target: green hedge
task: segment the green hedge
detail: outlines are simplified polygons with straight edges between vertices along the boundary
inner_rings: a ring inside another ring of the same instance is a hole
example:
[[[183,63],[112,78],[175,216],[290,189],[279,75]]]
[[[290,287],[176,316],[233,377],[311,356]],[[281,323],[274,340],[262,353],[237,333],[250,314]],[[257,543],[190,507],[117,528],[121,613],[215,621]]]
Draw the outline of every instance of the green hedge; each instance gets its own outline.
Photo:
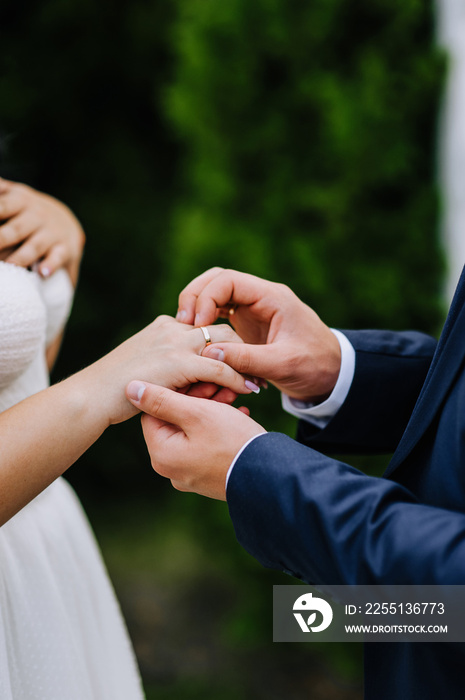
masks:
[[[177,285],[211,265],[231,266],[290,284],[332,323],[344,326],[418,327],[433,331],[441,315],[438,300],[442,266],[437,239],[438,200],[435,183],[433,155],[438,98],[443,75],[443,59],[433,47],[431,5],[417,0],[256,0],[230,0],[224,4],[211,0],[177,0],[178,12],[172,34],[176,70],[166,100],[168,114],[187,152],[182,163],[183,193],[173,215],[171,294]]]

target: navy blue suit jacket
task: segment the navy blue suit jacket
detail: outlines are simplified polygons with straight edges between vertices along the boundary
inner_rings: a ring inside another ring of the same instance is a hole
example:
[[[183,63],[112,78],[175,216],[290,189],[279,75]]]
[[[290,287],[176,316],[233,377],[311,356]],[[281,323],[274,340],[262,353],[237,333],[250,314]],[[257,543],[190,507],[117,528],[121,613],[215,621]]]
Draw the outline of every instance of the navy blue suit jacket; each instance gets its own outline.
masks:
[[[355,378],[345,403],[326,428],[320,431],[301,421],[298,430],[299,443],[282,434],[272,433],[258,437],[243,451],[232,472],[226,494],[238,541],[265,566],[282,570],[311,584],[465,584],[465,274],[463,272],[439,342],[416,332],[359,331],[345,332],[356,350]],[[417,643],[372,644],[365,647],[365,697],[371,700],[465,698],[465,645]],[[325,454],[394,451],[394,455],[383,478],[373,478]]]

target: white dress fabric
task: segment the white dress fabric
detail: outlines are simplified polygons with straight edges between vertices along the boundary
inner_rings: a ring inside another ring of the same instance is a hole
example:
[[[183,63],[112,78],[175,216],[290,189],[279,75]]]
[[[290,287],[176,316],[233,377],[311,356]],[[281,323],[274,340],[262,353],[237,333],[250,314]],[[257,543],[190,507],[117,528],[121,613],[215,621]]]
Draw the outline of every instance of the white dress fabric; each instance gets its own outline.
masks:
[[[138,700],[144,697],[133,652],[121,614],[94,538],[78,500],[67,482],[61,477],[0,528],[0,700]],[[32,272],[0,261],[0,412],[48,385],[48,376],[44,354],[46,344],[60,331],[69,313],[73,290],[65,272],[61,270],[45,281]]]

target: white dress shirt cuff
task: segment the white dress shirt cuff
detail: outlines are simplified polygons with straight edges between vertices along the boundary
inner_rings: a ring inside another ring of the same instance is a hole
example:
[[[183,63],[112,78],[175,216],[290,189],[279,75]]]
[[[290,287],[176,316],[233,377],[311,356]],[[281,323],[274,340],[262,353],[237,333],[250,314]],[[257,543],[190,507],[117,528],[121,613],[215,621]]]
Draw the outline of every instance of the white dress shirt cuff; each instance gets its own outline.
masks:
[[[336,329],[331,329],[339,341],[341,352],[341,366],[338,379],[332,393],[324,402],[317,404],[302,402],[282,394],[282,401],[283,407],[286,411],[299,418],[308,421],[323,430],[345,401],[351,386],[355,370],[355,350],[346,336]],[[230,466],[226,476],[226,489],[232,471],[241,454],[255,439],[267,433],[260,433],[247,441],[238,452]]]
[[[311,423],[320,429],[325,428],[330,421],[336,414],[344,402],[349,392],[352,383],[355,370],[355,351],[352,345],[346,336],[336,329],[331,329],[337,338],[339,342],[341,350],[341,363],[340,372],[335,386],[330,396],[323,403],[316,404],[305,402],[290,398],[290,397],[282,393],[282,403],[284,410],[300,419]]]
[[[248,440],[241,448],[236,455],[228,470],[226,477],[226,488],[227,488],[230,475],[236,463],[240,456],[243,452],[254,440],[262,435],[266,435],[268,433],[259,433]]]

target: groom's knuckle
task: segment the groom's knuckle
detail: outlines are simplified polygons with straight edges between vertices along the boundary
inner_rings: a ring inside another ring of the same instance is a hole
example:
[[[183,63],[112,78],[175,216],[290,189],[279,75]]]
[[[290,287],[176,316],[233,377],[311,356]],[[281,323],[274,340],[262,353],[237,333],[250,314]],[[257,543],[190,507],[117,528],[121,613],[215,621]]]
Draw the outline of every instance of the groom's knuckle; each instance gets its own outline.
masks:
[[[144,409],[147,413],[156,416],[163,411],[167,401],[166,393],[165,391],[161,391],[155,394],[151,394],[147,399],[147,403]]]
[[[275,287],[275,289],[280,296],[287,296],[291,293],[291,289],[286,284],[282,283],[274,283]]]
[[[249,354],[245,352],[241,352],[238,356],[235,365],[236,368],[239,373],[244,374],[250,373],[251,362]]]
[[[189,490],[186,486],[186,485],[179,481],[174,479],[171,479],[171,483],[173,488],[178,491],[181,492],[188,492]]]
[[[194,297],[193,293],[188,289],[184,289],[179,295],[178,299],[179,303],[179,306],[182,306],[183,302],[185,305],[189,301],[193,299]]]
[[[188,429],[198,430],[203,423],[205,419],[206,407],[207,409],[211,400],[206,398],[198,400],[198,402],[195,411],[191,411],[189,415],[185,417],[184,424],[187,430]]]
[[[154,471],[160,474],[161,474],[161,469],[159,461],[159,459],[154,456],[151,456],[150,459],[151,466]]]
[[[169,316],[165,314],[161,314],[155,319],[154,324],[158,326],[161,326],[166,324],[172,321],[173,319]]]
[[[170,479],[172,474],[171,475],[171,471],[168,466],[161,464],[159,461],[154,467],[152,463],[152,465],[153,469],[161,476],[164,478]]]
[[[170,478],[170,469],[165,465],[159,462],[158,462],[156,466],[153,467],[158,474],[165,478]]]
[[[163,446],[159,444],[157,455],[151,458],[151,464],[153,469],[161,476],[165,478],[171,478],[173,475],[173,471],[168,460],[164,458],[163,451]]]
[[[286,377],[290,377],[295,374],[296,366],[295,358],[289,355],[285,355],[282,359],[280,363],[280,372],[282,376]]]

